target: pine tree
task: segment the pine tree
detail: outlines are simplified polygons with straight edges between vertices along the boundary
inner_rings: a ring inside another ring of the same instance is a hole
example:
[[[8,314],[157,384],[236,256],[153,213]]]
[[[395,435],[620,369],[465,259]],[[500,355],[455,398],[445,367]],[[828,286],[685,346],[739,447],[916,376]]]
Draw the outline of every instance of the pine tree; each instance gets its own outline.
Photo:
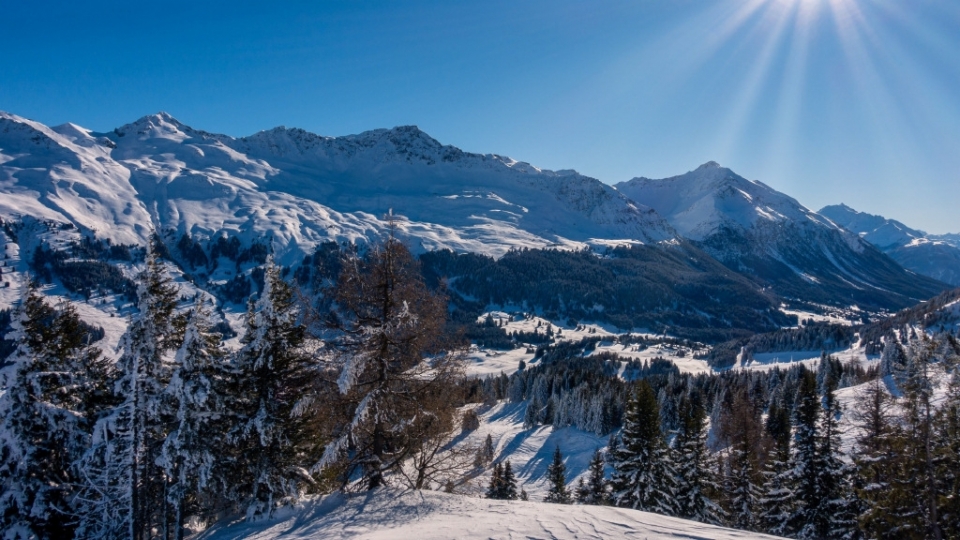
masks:
[[[857,505],[851,485],[853,469],[844,462],[840,448],[840,435],[838,431],[838,422],[841,411],[834,392],[839,377],[826,378],[824,384],[823,409],[819,429],[818,462],[816,466],[820,503],[814,512],[813,521],[819,538],[851,539],[857,537],[859,529],[857,522]]]
[[[511,463],[508,459],[503,465],[502,474],[503,489],[501,498],[507,500],[516,500],[520,498],[520,494],[518,492],[517,480],[513,472]]]
[[[171,483],[166,493],[173,508],[173,524],[177,540],[183,539],[185,514],[192,509],[195,514],[202,511],[198,504],[204,501],[201,495],[215,487],[213,480],[219,447],[225,443],[221,429],[225,418],[223,391],[225,353],[220,348],[220,336],[213,333],[209,316],[199,299],[192,311],[186,327],[183,342],[176,355],[176,370],[166,391],[177,408],[176,418],[162,448],[161,463]]]
[[[114,391],[121,402],[95,426],[92,446],[84,458],[82,467],[86,481],[79,533],[86,537],[109,537],[121,535],[137,540],[149,538],[154,530],[166,530],[169,525],[169,507],[165,493],[168,486],[163,469],[157,464],[168,427],[175,413],[165,391],[172,372],[172,363],[167,354],[179,347],[186,318],[176,314],[178,291],[153,250],[148,248],[145,270],[138,276],[138,310],[119,344],[123,352],[118,362],[121,374]]]
[[[593,455],[588,466],[588,480],[584,484],[582,476],[578,488],[578,500],[581,504],[598,505],[604,505],[609,504],[609,494],[607,488],[607,482],[605,477],[604,456],[598,448]]]
[[[956,364],[957,359],[953,357],[950,366],[952,373],[948,389],[943,404],[937,412],[935,421],[936,431],[935,435],[937,454],[936,462],[938,483],[939,513],[945,538],[960,538],[960,368]]]
[[[794,486],[794,511],[790,518],[788,533],[795,534],[800,538],[818,538],[817,524],[814,520],[815,514],[821,503],[821,493],[818,467],[819,463],[818,426],[821,412],[815,376],[812,372],[804,370],[799,382],[793,419],[794,427],[794,436],[793,453],[790,460],[791,482]]]
[[[676,470],[676,501],[679,516],[706,523],[719,524],[720,520],[717,504],[707,496],[708,490],[716,488],[716,481],[713,472],[709,466],[709,454],[706,443],[707,436],[706,421],[706,412],[699,399],[698,394],[681,398],[679,409],[679,428],[674,441]]]
[[[101,406],[109,371],[98,350],[88,345],[88,338],[73,307],[65,303],[55,309],[46,304],[36,286],[32,284],[26,287],[12,324],[16,349],[2,373],[4,392],[0,398],[0,532],[4,537],[71,538],[77,525],[73,503],[78,482],[75,465],[85,449],[93,419]]]
[[[760,524],[763,530],[771,534],[783,536],[788,532],[789,519],[793,511],[793,495],[789,476],[788,463],[790,456],[790,442],[791,434],[790,411],[786,407],[782,407],[778,401],[773,401],[769,407],[766,425],[766,431],[772,443],[765,466],[764,473],[765,481],[762,490],[763,495],[760,501]]]
[[[613,500],[617,505],[669,515],[675,514],[672,472],[659,423],[659,413],[656,396],[646,379],[637,384],[636,392],[627,404],[619,443],[613,458],[614,473],[611,482],[613,489]]]
[[[245,508],[248,519],[271,515],[278,506],[296,500],[304,487],[314,482],[306,468],[312,464],[322,447],[322,441],[310,411],[314,401],[311,385],[318,374],[318,367],[304,349],[305,328],[297,322],[299,313],[291,287],[281,278],[279,268],[269,259],[264,272],[264,286],[259,298],[248,313],[247,328],[242,338],[243,348],[237,353],[234,380],[234,399],[228,407],[236,413],[236,422],[228,436],[236,443],[238,466],[234,487]]]
[[[563,461],[563,457],[558,445],[553,455],[553,460],[547,471],[548,482],[550,486],[548,493],[544,500],[546,502],[562,504],[568,504],[572,503],[569,491],[566,487],[566,467]]]
[[[500,463],[494,464],[494,466],[488,488],[486,492],[486,498],[491,499],[504,499],[504,493],[503,468]]]
[[[905,538],[909,537],[944,538],[940,523],[935,460],[934,435],[933,373],[936,368],[936,345],[925,333],[919,339],[912,343],[908,349],[906,366],[899,372],[895,373],[904,395],[902,402],[904,413],[902,420],[904,431],[901,468],[893,487],[903,504],[897,504],[893,511],[899,521],[898,532]]]
[[[860,527],[869,538],[887,538],[896,527],[891,511],[891,484],[896,465],[896,441],[900,439],[896,435],[897,428],[893,423],[893,399],[887,391],[882,379],[878,377],[868,383],[860,393],[857,400],[859,406],[851,413],[861,434],[856,441],[855,463],[858,477],[858,494],[864,505],[859,516]]]
[[[485,466],[492,462],[494,455],[494,448],[491,434],[488,434],[485,439],[483,445],[477,450],[477,454],[475,460],[475,465],[481,467]]]

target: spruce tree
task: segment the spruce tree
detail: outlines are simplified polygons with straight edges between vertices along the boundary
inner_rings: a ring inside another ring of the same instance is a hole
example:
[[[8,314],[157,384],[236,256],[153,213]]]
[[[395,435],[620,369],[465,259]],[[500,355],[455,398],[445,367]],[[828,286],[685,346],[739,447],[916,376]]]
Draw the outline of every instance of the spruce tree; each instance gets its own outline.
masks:
[[[170,508],[166,497],[167,479],[158,461],[169,425],[175,413],[165,391],[172,372],[172,358],[167,354],[179,348],[186,318],[175,313],[179,293],[153,249],[148,249],[145,269],[138,277],[138,310],[118,346],[123,352],[118,362],[121,375],[114,390],[120,403],[95,426],[92,446],[85,456],[82,465],[86,482],[81,500],[85,508],[81,513],[80,531],[84,537],[109,537],[121,535],[137,540],[149,538],[154,530],[166,530],[169,525]]]
[[[635,392],[627,403],[619,443],[612,458],[614,471],[611,483],[613,487],[613,499],[616,505],[669,515],[675,514],[675,507],[672,472],[659,423],[659,412],[656,396],[646,380],[640,380]]]
[[[518,492],[517,480],[513,472],[511,463],[508,459],[503,465],[502,474],[502,499],[507,500],[516,500],[521,496]]]
[[[794,507],[789,522],[787,534],[795,534],[800,538],[818,538],[817,524],[814,520],[815,514],[821,503],[820,475],[818,469],[819,464],[818,428],[821,411],[815,376],[812,372],[804,370],[799,381],[793,418],[794,430],[793,451],[790,462],[790,480],[794,487]]]
[[[237,449],[237,468],[234,489],[249,519],[271,515],[278,506],[296,500],[304,486],[314,482],[306,469],[314,462],[322,446],[322,439],[310,412],[313,402],[312,384],[318,373],[318,367],[304,349],[305,329],[298,321],[299,311],[290,286],[280,277],[280,269],[269,259],[264,272],[264,286],[259,298],[248,313],[246,330],[242,338],[243,347],[236,355],[233,379],[235,387],[229,409],[235,412],[235,422],[229,434]]]
[[[102,405],[109,368],[97,349],[93,348],[74,308],[66,302],[55,309],[45,303],[36,285],[27,286],[12,320],[13,333],[16,349],[2,373],[4,392],[0,396],[0,487],[0,533],[6,538],[72,538],[77,524],[74,502],[79,481],[75,465],[87,446],[93,419]]]
[[[588,478],[587,482],[583,484],[583,489],[582,493],[578,491],[579,500],[580,504],[601,505],[609,504],[609,494],[607,488],[608,483],[605,477],[605,466],[603,454],[598,448],[593,455],[588,466]]]
[[[766,432],[772,443],[764,469],[764,483],[762,489],[762,497],[759,502],[760,508],[759,524],[764,531],[771,534],[783,536],[787,533],[793,508],[793,495],[788,466],[790,455],[791,425],[789,409],[780,405],[779,400],[774,400],[769,407],[766,425]]]
[[[223,398],[225,353],[220,347],[220,336],[213,332],[209,315],[199,299],[191,312],[185,331],[183,342],[176,355],[176,370],[166,391],[177,408],[176,416],[162,448],[161,463],[171,483],[166,493],[173,508],[172,522],[177,540],[182,540],[184,532],[184,520],[188,511],[199,514],[205,509],[198,505],[211,502],[203,496],[216,487],[214,481],[217,459],[225,442],[222,427],[226,418]]]
[[[729,477],[727,481],[729,488],[729,508],[731,524],[737,528],[745,530],[756,530],[758,525],[758,513],[761,494],[757,482],[758,475],[757,452],[759,445],[759,418],[755,416],[753,404],[744,394],[740,394],[735,402],[732,439],[727,466]]]
[[[818,538],[852,539],[858,535],[857,512],[857,505],[851,483],[852,479],[852,468],[844,461],[840,446],[840,437],[838,426],[841,411],[834,392],[839,377],[826,379],[823,386],[824,394],[822,402],[823,406],[819,429],[818,458],[816,470],[818,476],[819,506],[815,509],[812,518]]]
[[[937,476],[938,480],[939,515],[945,538],[960,538],[960,371],[953,358],[952,373],[948,389],[943,403],[937,412],[935,423],[936,429],[935,438]]]
[[[706,412],[697,395],[682,397],[679,408],[679,428],[675,437],[676,489],[676,503],[679,516],[706,523],[719,524],[720,518],[716,503],[708,497],[707,492],[716,488],[716,479],[709,465],[709,453],[707,446]]]
[[[496,463],[493,468],[489,485],[486,494],[486,498],[491,499],[504,499],[503,467],[500,463]]]
[[[566,486],[566,467],[563,461],[563,457],[558,445],[553,455],[553,461],[548,467],[547,474],[548,482],[550,486],[547,495],[544,500],[546,502],[562,504],[568,504],[572,503],[569,491]]]
[[[858,407],[851,412],[860,434],[856,441],[854,460],[857,475],[858,495],[864,505],[858,517],[861,529],[870,538],[888,537],[897,525],[891,511],[892,482],[896,467],[898,428],[893,422],[893,397],[888,393],[882,378],[878,377],[866,384],[857,399]]]

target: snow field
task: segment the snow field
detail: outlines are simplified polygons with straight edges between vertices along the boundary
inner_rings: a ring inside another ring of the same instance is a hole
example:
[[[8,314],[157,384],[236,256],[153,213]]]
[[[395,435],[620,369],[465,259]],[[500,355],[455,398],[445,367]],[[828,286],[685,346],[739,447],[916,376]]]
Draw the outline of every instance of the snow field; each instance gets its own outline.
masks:
[[[516,501],[499,501],[431,491],[405,492],[379,490],[374,492],[351,496],[335,494],[311,500],[281,516],[260,522],[219,525],[198,536],[196,540],[238,540],[355,539],[378,540],[484,540],[493,539],[608,540],[617,538],[652,540],[682,539],[723,540],[775,538],[771,536],[719,527],[633,510],[610,507],[569,505]]]

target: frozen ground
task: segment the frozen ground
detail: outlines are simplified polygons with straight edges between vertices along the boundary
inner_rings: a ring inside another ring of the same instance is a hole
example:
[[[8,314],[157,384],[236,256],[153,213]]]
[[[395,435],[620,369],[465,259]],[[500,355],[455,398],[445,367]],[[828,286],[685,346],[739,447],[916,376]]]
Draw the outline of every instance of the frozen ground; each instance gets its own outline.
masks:
[[[283,540],[306,539],[432,540],[543,539],[567,540],[608,539],[732,539],[775,538],[767,535],[729,529],[627,509],[514,501],[497,501],[430,491],[414,492],[383,491],[349,497],[335,494],[309,501],[300,508],[271,520],[217,526],[199,536],[198,540]]]

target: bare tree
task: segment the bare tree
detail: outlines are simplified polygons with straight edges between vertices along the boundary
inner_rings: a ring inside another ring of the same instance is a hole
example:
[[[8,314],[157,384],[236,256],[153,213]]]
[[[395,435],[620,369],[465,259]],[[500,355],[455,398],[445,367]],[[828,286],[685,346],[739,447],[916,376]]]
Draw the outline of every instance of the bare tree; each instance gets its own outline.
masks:
[[[395,234],[392,226],[385,242],[370,247],[362,257],[347,251],[333,297],[335,305],[325,325],[334,335],[328,342],[339,366],[338,387],[344,409],[351,411],[349,420],[337,428],[317,467],[322,468],[341,463],[344,483],[357,469],[362,471],[365,486],[372,489],[384,484],[386,472],[399,470],[407,460],[414,459],[419,472],[413,486],[423,487],[447,443],[447,434],[459,424],[456,409],[461,400],[458,394],[462,376],[463,348],[445,336],[447,306],[445,296],[428,289],[422,279],[418,263]]]

